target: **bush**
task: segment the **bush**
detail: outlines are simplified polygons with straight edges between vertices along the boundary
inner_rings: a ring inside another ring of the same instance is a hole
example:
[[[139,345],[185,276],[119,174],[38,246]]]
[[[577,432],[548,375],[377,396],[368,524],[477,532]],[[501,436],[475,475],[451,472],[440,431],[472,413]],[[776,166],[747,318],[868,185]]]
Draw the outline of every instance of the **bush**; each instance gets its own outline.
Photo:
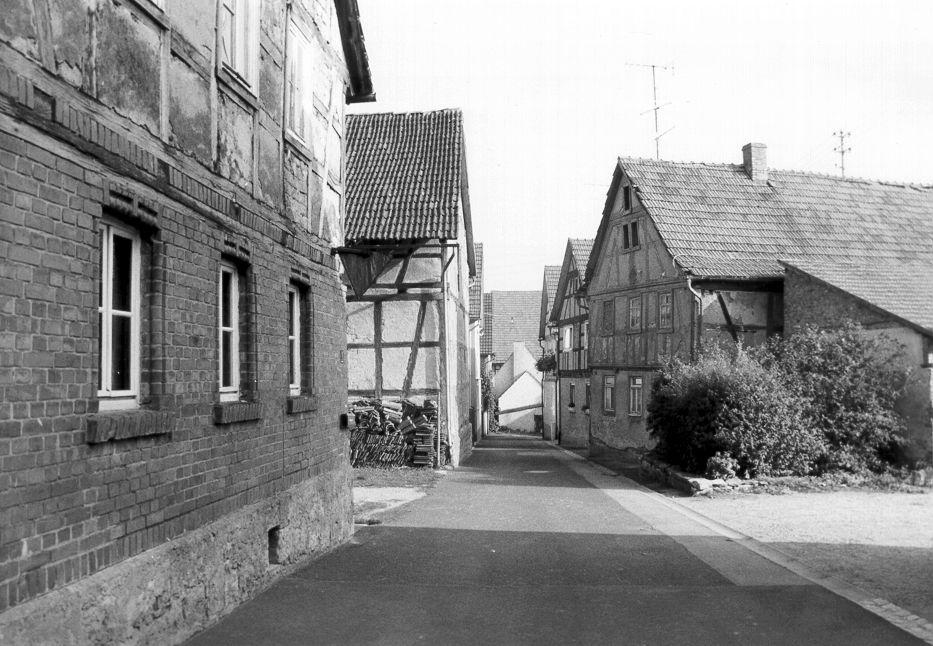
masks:
[[[741,348],[731,352],[715,348],[704,353],[696,363],[673,362],[656,380],[648,410],[648,422],[652,435],[658,442],[656,450],[662,458],[692,472],[704,472],[722,467],[723,458],[728,457],[735,461],[732,470],[746,476],[804,474],[813,471],[816,459],[822,454],[822,443],[818,433],[806,425],[801,414],[801,401]]]
[[[807,423],[819,429],[827,442],[827,450],[820,471],[881,471],[897,460],[904,444],[902,419],[894,410],[895,403],[902,394],[907,382],[908,371],[902,368],[904,347],[886,336],[870,334],[853,322],[834,330],[819,330],[813,327],[802,328],[786,339],[776,339],[758,353],[762,364],[780,379],[786,388],[804,401],[803,415]]]
[[[749,351],[740,348],[708,350],[695,363],[673,362],[656,380],[648,410],[648,424],[660,457],[689,471],[727,476],[732,472],[747,476],[820,474],[830,472],[884,472],[897,462],[903,447],[903,422],[893,408],[907,382],[907,371],[901,368],[903,347],[884,336],[872,335],[853,323],[832,331],[806,328],[785,339],[774,339],[765,347]]]

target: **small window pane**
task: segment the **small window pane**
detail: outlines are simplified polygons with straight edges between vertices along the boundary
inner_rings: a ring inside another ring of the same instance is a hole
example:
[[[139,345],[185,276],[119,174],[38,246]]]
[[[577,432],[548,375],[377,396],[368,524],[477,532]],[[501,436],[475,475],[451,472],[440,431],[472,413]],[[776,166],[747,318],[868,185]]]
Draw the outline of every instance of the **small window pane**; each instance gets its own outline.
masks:
[[[295,293],[289,290],[288,297],[288,309],[289,317],[288,315],[289,323],[288,332],[289,336],[295,336]]]
[[[623,231],[623,249],[627,249],[630,247],[629,240],[629,230],[628,225],[623,225],[622,229]]]
[[[98,388],[99,390],[103,389],[103,375],[105,368],[104,364],[103,349],[104,330],[103,327],[103,314],[99,311],[98,320],[98,360]]]
[[[222,327],[231,327],[231,291],[232,274],[226,271],[222,271],[222,300],[221,321]]]
[[[222,366],[222,374],[221,387],[228,387],[232,385],[232,331],[222,331],[222,355],[223,359]]]
[[[631,246],[636,248],[639,244],[639,239],[638,222],[636,221],[631,223],[630,227],[631,229]]]
[[[132,277],[132,262],[133,240],[114,234],[113,239],[112,270],[112,309],[123,311],[130,311],[131,305]]]
[[[111,390],[127,390],[131,389],[130,375],[131,331],[131,319],[125,316],[113,315],[112,320],[111,379]]]

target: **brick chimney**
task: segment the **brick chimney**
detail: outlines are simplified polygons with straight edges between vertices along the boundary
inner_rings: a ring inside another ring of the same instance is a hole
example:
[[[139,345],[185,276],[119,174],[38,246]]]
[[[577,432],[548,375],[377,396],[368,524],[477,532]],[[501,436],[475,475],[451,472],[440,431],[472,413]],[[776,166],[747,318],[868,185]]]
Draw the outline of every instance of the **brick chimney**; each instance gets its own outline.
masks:
[[[749,143],[742,147],[743,159],[743,166],[749,178],[756,182],[766,182],[768,178],[767,156],[766,151],[766,145],[761,143]]]

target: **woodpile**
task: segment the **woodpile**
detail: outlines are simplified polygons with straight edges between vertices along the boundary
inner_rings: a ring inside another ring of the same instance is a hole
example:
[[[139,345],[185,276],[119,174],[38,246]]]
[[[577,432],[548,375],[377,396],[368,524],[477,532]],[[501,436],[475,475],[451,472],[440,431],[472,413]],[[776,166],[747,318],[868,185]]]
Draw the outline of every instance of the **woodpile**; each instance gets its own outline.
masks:
[[[449,446],[446,438],[442,433],[440,463],[436,456],[437,439],[437,407],[435,402],[428,398],[421,407],[409,400],[382,400],[368,399],[355,402],[350,406],[350,413],[354,415],[357,427],[351,434],[351,463],[353,467],[368,466],[384,467],[401,466],[439,466],[449,462]]]

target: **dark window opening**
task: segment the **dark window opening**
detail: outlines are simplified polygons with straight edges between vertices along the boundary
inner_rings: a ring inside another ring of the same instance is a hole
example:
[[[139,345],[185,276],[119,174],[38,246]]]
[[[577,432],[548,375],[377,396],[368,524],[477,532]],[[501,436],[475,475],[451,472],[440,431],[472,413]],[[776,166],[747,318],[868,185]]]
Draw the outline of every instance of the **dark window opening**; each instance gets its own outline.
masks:
[[[639,246],[639,242],[638,221],[630,223],[631,235],[631,246],[635,247]]]
[[[628,225],[623,225],[622,229],[623,231],[623,249],[627,249],[630,247],[629,238],[629,230]]]
[[[623,209],[627,211],[632,208],[631,186],[624,186],[622,194],[623,196]]]
[[[281,564],[279,551],[280,549],[280,526],[274,526],[268,530],[268,558],[269,564]]]

